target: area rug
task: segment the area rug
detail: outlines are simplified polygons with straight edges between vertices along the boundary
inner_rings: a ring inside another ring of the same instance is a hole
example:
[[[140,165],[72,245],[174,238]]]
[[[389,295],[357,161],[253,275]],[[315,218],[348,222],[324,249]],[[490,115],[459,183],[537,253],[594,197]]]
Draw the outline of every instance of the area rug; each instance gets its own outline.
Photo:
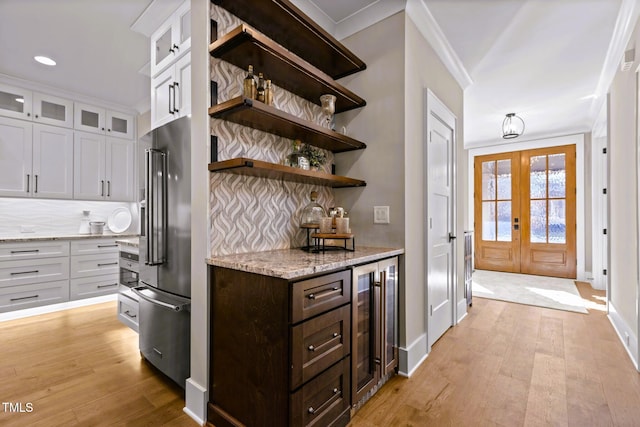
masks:
[[[479,270],[475,270],[472,276],[472,295],[476,297],[499,300],[523,304],[588,314],[584,302],[577,289],[574,280],[558,278]]]

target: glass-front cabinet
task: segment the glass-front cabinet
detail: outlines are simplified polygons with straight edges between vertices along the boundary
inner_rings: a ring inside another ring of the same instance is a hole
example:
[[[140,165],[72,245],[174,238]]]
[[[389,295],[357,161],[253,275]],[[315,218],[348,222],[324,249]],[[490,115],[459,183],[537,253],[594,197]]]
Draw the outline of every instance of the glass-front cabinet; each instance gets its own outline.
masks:
[[[55,96],[3,84],[0,84],[0,115],[7,117],[16,118],[46,124],[70,128],[73,127],[73,101]]]
[[[168,66],[175,60],[179,58],[190,50],[191,44],[191,35],[190,2],[186,1],[151,35],[151,77],[154,77]]]
[[[352,309],[352,400],[355,405],[389,373],[396,369],[398,361],[397,332],[397,320],[398,258],[389,259],[353,268],[352,284],[354,297]]]
[[[7,117],[31,120],[32,100],[32,92],[28,90],[16,87],[0,84],[0,114]]]

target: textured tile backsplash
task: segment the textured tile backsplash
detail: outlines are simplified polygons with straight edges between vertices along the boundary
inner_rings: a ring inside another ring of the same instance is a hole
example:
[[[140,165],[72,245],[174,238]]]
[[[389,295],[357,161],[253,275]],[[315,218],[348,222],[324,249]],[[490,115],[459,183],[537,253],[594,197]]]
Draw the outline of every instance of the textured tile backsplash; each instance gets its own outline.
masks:
[[[327,187],[221,173],[210,173],[211,254],[214,256],[303,246],[306,241],[306,232],[298,227],[301,211],[309,202],[309,193],[314,190],[318,192],[317,202],[326,208],[335,205],[333,190]],[[246,157],[280,164],[291,151],[292,140],[218,119],[211,119],[211,134],[218,136],[218,160],[226,160],[237,157]],[[247,72],[218,59],[211,58],[211,80],[218,83],[218,103],[241,95],[242,82]],[[301,118],[319,123],[321,114],[321,107],[278,87],[274,87],[274,107]],[[218,25],[218,38],[243,23],[222,8],[212,5],[211,15]],[[333,153],[326,151],[327,161],[322,170],[329,172],[333,161]],[[254,66],[255,74],[261,72],[258,66]]]
[[[116,208],[125,207],[129,209],[132,215],[132,223],[127,232],[132,233],[138,231],[138,212],[136,203],[62,200],[26,199],[0,198],[0,237],[29,236],[45,234],[50,235],[76,234],[79,228],[83,210],[91,210],[90,219],[107,222],[108,217]],[[34,230],[28,234],[20,232],[22,227]],[[106,225],[104,231],[108,231]]]

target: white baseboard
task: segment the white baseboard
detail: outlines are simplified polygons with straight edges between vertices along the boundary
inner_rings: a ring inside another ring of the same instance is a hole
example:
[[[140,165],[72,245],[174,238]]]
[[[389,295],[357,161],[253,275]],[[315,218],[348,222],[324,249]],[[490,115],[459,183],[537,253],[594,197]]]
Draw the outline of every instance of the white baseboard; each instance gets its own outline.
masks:
[[[196,382],[191,378],[186,379],[185,397],[186,405],[183,411],[202,426],[206,424],[207,414],[208,390]]]
[[[425,333],[419,337],[407,348],[399,347],[399,375],[407,377],[410,377],[413,373],[426,358],[428,355],[426,351],[427,347],[427,334]]]
[[[629,326],[620,315],[613,304],[609,300],[609,312],[608,317],[616,332],[619,338],[627,352],[637,371],[639,367],[638,362],[638,341],[637,337]],[[627,342],[627,335],[628,337],[628,345]]]
[[[466,298],[464,298],[457,303],[457,309],[456,313],[458,318],[457,319],[456,324],[463,320],[467,315],[467,302]]]
[[[13,311],[0,314],[0,321],[5,321],[18,319],[32,316],[54,312],[91,305],[111,301],[117,301],[117,293],[108,295],[54,304],[18,310]]]

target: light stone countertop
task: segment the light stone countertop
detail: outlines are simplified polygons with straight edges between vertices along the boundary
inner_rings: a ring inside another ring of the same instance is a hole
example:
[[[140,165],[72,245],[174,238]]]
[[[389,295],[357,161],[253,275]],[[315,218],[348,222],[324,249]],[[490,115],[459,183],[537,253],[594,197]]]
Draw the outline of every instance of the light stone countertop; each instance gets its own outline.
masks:
[[[139,247],[139,237],[136,237],[132,238],[120,239],[116,240],[116,243],[122,245],[137,248]]]
[[[0,237],[0,243],[13,243],[28,242],[45,241],[68,240],[95,239],[96,238],[123,238],[138,237],[138,233],[126,233],[118,234],[105,232],[107,233],[101,234],[49,234],[25,233],[13,236],[4,236]]]
[[[318,273],[327,272],[354,265],[363,264],[390,257],[403,254],[405,249],[399,248],[357,247],[355,251],[328,251],[324,253],[310,253],[297,248],[250,253],[216,256],[206,259],[209,265],[285,279],[294,279]]]

